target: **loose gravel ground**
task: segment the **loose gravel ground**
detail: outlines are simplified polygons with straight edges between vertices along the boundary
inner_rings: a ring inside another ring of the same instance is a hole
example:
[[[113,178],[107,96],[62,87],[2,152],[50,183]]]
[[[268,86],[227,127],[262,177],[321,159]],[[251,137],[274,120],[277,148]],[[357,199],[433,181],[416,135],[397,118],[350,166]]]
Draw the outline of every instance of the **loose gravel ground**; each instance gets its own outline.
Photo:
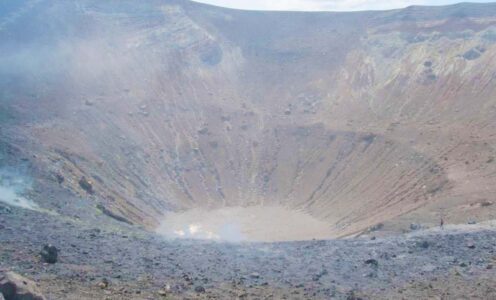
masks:
[[[354,299],[358,298],[369,299],[415,299],[430,298],[449,299],[458,297],[487,299],[496,298],[496,246],[496,232],[491,225],[472,225],[420,231],[405,235],[374,239],[370,235],[355,239],[270,243],[224,243],[188,240],[169,240],[136,227],[117,222],[102,215],[89,220],[3,206],[0,210],[0,268],[17,272],[38,282],[42,290],[49,299],[156,299],[161,297],[174,299],[233,298],[264,299]],[[47,242],[60,249],[58,262],[54,264],[43,263],[38,253]]]

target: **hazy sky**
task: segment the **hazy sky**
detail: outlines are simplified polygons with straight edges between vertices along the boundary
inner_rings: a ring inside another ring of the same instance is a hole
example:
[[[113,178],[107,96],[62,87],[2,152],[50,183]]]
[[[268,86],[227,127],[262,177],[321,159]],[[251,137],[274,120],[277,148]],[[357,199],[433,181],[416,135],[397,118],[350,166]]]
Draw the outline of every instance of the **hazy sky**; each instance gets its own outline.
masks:
[[[443,5],[461,2],[464,0],[376,0],[194,0],[196,1],[226,7],[242,9],[269,10],[291,10],[314,11],[323,11],[327,10],[336,11],[367,10],[389,9],[400,8],[412,5]],[[493,2],[496,0],[476,0],[468,2]]]

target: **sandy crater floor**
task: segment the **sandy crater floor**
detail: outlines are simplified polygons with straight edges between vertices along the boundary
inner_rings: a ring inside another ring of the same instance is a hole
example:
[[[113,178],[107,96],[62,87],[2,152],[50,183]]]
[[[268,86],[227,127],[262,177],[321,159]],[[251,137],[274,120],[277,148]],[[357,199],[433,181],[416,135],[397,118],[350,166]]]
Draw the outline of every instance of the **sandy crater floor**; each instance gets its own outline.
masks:
[[[235,242],[246,241],[259,241],[263,242],[307,240],[332,238],[332,226],[327,222],[319,220],[302,211],[293,210],[280,206],[255,206],[251,207],[228,207],[214,210],[194,209],[183,212],[166,214],[164,220],[156,231],[170,238],[206,239]]]

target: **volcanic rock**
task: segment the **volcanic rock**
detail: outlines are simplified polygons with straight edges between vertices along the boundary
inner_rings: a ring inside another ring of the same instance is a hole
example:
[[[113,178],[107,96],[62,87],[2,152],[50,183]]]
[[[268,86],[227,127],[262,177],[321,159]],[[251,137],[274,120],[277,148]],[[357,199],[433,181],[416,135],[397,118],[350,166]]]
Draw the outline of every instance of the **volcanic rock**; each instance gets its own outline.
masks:
[[[57,262],[58,258],[58,250],[55,246],[48,244],[46,245],[44,245],[43,248],[40,253],[42,260],[47,263],[53,264]]]
[[[420,229],[423,227],[419,224],[413,223],[411,224],[410,225],[410,230],[415,231]]]
[[[365,262],[365,264],[369,265],[373,267],[378,267],[379,264],[377,260],[375,259],[367,259]]]
[[[0,292],[6,300],[46,300],[46,299],[39,290],[35,282],[20,275],[16,273],[12,272],[7,272],[0,276]]]
[[[102,289],[106,289],[109,285],[109,281],[105,278],[103,278],[97,285],[98,287]]]
[[[93,186],[91,182],[87,178],[83,176],[79,181],[79,183],[80,187],[84,190],[89,194],[94,194]]]

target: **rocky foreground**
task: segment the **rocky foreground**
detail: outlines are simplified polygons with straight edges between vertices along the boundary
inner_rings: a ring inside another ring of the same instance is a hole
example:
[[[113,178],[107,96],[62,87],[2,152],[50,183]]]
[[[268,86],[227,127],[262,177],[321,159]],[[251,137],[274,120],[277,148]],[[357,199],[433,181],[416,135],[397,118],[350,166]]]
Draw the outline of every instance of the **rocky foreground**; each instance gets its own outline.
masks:
[[[301,242],[235,244],[182,240],[167,240],[139,228],[115,221],[102,215],[91,220],[63,217],[54,213],[40,212],[4,206],[0,210],[0,268],[3,272],[12,271],[36,282],[38,290],[48,299],[231,299],[235,298],[258,299],[434,299],[496,299],[496,233],[491,224],[455,226],[413,232],[408,234],[377,239],[370,235],[355,239]],[[58,250],[54,250],[45,244],[51,244]]]

